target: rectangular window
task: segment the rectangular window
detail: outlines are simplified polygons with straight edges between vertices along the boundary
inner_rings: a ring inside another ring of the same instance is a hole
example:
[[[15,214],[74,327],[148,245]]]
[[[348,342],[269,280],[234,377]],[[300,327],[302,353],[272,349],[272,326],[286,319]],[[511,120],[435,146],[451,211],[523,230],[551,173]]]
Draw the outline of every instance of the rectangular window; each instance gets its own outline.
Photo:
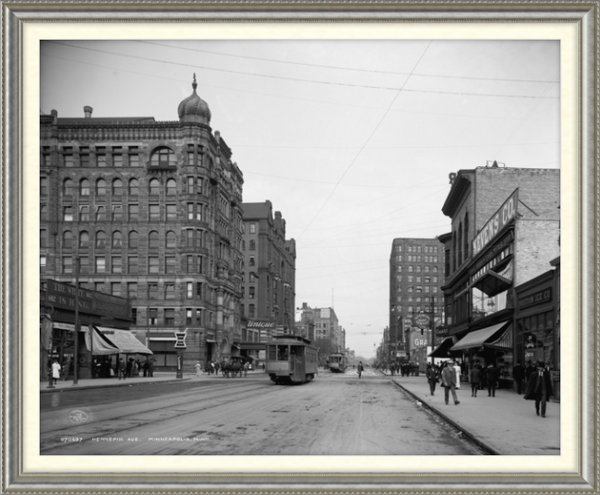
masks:
[[[46,267],[46,255],[41,255],[40,258],[40,268],[43,269]]]
[[[187,190],[188,194],[193,194],[194,192],[194,183],[195,185],[194,177],[187,177]]]
[[[189,220],[193,220],[194,218],[194,204],[192,203],[187,203],[187,219]]]
[[[85,222],[90,221],[90,207],[86,205],[82,206],[80,206],[80,221]]]
[[[81,147],[79,148],[79,152],[80,166],[83,167],[90,167],[90,156],[89,147]]]
[[[72,257],[63,257],[62,260],[62,273],[65,274],[69,274],[73,273],[73,261]]]
[[[194,230],[190,229],[186,230],[186,246],[189,247],[193,247],[194,245]]]
[[[105,221],[106,219],[106,210],[104,206],[99,206],[97,207],[96,216],[96,221]]]
[[[193,282],[187,282],[186,285],[186,297],[189,299],[193,298]]]
[[[186,273],[193,273],[194,268],[193,263],[193,256],[189,255],[187,256],[186,257]]]
[[[140,163],[138,150],[139,150],[138,146],[130,146],[129,149],[129,166],[132,167],[139,167]]]
[[[200,297],[202,297],[203,291],[203,284],[199,282],[196,286],[196,295]]]
[[[113,148],[113,155],[112,157],[113,167],[123,167],[123,162],[122,147],[118,147],[116,146],[114,147]]]
[[[89,258],[86,256],[80,256],[79,261],[79,269],[81,274],[88,274],[90,273],[89,268],[90,270],[89,263]]]
[[[96,257],[95,262],[96,273],[106,273],[106,262],[104,257]]]
[[[193,321],[193,310],[189,308],[187,308],[186,311],[186,325],[192,325]]]
[[[203,271],[203,256],[198,256],[197,259],[197,269],[199,274],[205,273]]]
[[[71,147],[64,147],[63,150],[63,162],[65,167],[74,167],[75,165],[74,157],[73,152],[73,148]]]
[[[95,291],[104,293],[104,286],[105,288],[104,282],[95,282],[94,285],[94,289]]]
[[[138,221],[139,219],[139,205],[135,204],[130,204],[128,208],[128,220],[131,221]]]
[[[112,257],[111,262],[111,267],[112,273],[118,274],[122,273],[122,258],[120,257]]]
[[[47,246],[47,230],[45,229],[41,229],[40,232],[40,248],[46,248]]]
[[[202,204],[197,204],[196,207],[197,207],[196,214],[196,220],[201,221],[202,219]]]
[[[155,274],[159,273],[159,258],[157,257],[149,257],[148,260],[148,273]]]
[[[166,206],[166,210],[167,220],[176,220],[177,216],[177,206],[174,204],[167,204]]]
[[[160,208],[158,204],[150,204],[149,207],[149,220],[152,221],[159,221],[160,219]]]
[[[128,282],[127,285],[127,297],[130,299],[137,299],[137,283],[135,282]]]
[[[176,273],[176,258],[173,256],[168,256],[166,257],[165,258],[165,273],[172,274]]]
[[[112,282],[111,285],[111,295],[119,297],[121,296],[121,283],[119,282]]]
[[[48,194],[48,178],[46,177],[41,177],[40,180],[40,196],[47,196]]]
[[[249,228],[249,233],[251,234],[255,234],[256,232],[256,224],[254,223],[250,223]]]
[[[170,300],[176,299],[175,298],[175,285],[172,283],[169,283],[165,284],[165,299]]]
[[[63,221],[69,221],[69,222],[73,221],[73,207],[71,206],[67,206],[63,207]]]
[[[156,308],[149,308],[148,311],[148,325],[151,326],[156,326],[158,323],[158,316],[157,318],[158,313],[158,309]]]
[[[133,274],[137,274],[138,272],[138,257],[136,256],[129,256],[128,259],[128,273]]]
[[[156,283],[149,283],[148,286],[148,299],[158,299],[158,284]]]
[[[123,209],[122,205],[113,205],[112,208],[112,221],[122,221],[122,217]]]
[[[255,297],[255,287],[249,287],[249,297],[250,299],[254,299]]]
[[[165,308],[164,311],[164,318],[165,326],[174,326],[175,322],[175,310],[172,308]]]
[[[97,167],[107,167],[107,161],[106,148],[104,147],[96,147],[96,161]]]

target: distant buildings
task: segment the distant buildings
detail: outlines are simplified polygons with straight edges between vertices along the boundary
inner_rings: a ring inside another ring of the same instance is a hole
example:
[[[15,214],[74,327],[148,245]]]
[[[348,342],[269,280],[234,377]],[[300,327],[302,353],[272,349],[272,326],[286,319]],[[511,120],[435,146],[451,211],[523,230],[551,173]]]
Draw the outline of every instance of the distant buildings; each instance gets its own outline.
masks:
[[[242,252],[242,172],[231,159],[232,153],[219,132],[211,130],[209,106],[197,95],[195,80],[192,94],[178,105],[178,121],[158,122],[151,117],[93,118],[91,107],[85,107],[83,118],[59,118],[57,111],[40,117],[40,267],[42,283],[47,278],[74,284],[76,259],[80,265],[79,283],[84,288],[130,299],[132,308],[132,332],[153,351],[159,370],[175,369],[176,360],[174,332],[187,329],[187,349],[184,356],[184,368],[190,372],[198,360],[205,364],[211,359],[220,359],[238,353],[241,337],[243,257]],[[280,261],[275,270],[281,274],[283,266]]]
[[[295,264],[296,254],[295,241],[286,239],[286,223],[279,211],[273,213],[271,201],[258,203],[242,203],[244,233],[242,241],[242,250],[244,258],[244,284],[242,288],[242,312],[247,322],[243,337],[243,342],[265,342],[274,334],[293,333],[295,321]]]
[[[396,362],[396,358],[409,359],[416,362],[425,361],[427,346],[435,345],[433,328],[442,323],[443,305],[443,295],[441,288],[444,283],[444,247],[438,239],[408,238],[398,238],[393,240],[390,261],[390,296],[389,307],[390,321],[387,341],[385,343],[386,361]]]
[[[346,348],[346,334],[345,330],[340,324],[334,309],[329,307],[323,308],[311,308],[307,303],[303,303],[302,307],[299,308],[301,312],[300,321],[297,326],[303,334],[312,340],[329,340],[331,343],[332,352],[344,352]]]

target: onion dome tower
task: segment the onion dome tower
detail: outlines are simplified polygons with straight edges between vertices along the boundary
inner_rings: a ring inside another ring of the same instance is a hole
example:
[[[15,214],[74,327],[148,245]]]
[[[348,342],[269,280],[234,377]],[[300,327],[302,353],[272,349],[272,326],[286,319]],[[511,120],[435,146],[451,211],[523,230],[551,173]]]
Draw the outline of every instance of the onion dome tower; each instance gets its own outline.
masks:
[[[192,84],[193,90],[193,94],[188,97],[181,102],[178,107],[179,123],[200,123],[208,125],[210,124],[211,114],[208,104],[197,95],[196,90],[197,86],[196,79],[196,75],[194,72],[194,79]]]

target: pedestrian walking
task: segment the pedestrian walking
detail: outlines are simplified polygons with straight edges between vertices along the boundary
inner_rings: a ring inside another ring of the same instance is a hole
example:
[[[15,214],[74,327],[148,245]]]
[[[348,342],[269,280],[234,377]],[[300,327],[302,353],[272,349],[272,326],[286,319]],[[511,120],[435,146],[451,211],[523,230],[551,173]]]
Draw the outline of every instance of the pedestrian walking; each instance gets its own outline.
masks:
[[[449,402],[449,395],[451,392],[455,405],[457,405],[460,403],[457,397],[456,390],[456,373],[454,369],[454,361],[449,361],[442,370],[442,384],[445,389],[445,402],[447,406]]]
[[[51,366],[51,370],[52,384],[55,385],[60,377],[61,367],[57,360],[55,359],[54,359]]]
[[[522,365],[519,360],[513,368],[513,376],[516,386],[518,395],[521,395],[525,376],[525,369]]]
[[[123,358],[119,358],[119,359],[117,367],[118,377],[119,380],[127,378],[126,377],[126,364]]]
[[[461,377],[462,371],[460,365],[457,363],[454,364],[454,368],[456,375],[456,389],[460,389]]]
[[[496,367],[491,363],[490,363],[485,371],[486,380],[487,384],[488,396],[495,397],[495,393],[497,385],[498,377],[498,371]]]
[[[154,358],[150,358],[149,360],[148,371],[148,375],[149,377],[153,377],[154,367],[155,363],[155,359]]]
[[[533,365],[531,361],[529,361],[527,362],[527,366],[525,369],[525,380],[527,384],[530,378],[530,377],[536,370],[535,366]]]
[[[433,396],[435,391],[436,385],[437,384],[439,380],[437,372],[433,365],[430,363],[427,364],[426,374],[427,380],[429,384],[430,390],[431,395]]]
[[[550,373],[543,362],[539,362],[537,371],[531,374],[527,386],[524,397],[527,400],[535,400],[535,405],[536,413],[539,417],[541,411],[541,417],[546,418],[546,404],[550,396],[554,395],[550,378]]]
[[[470,381],[471,385],[472,397],[477,397],[477,392],[479,388],[481,380],[481,368],[476,364],[471,367],[471,374]]]
[[[357,372],[360,380],[363,371],[364,369],[362,363],[362,361],[360,361],[357,367]]]
[[[201,376],[201,365],[199,361],[195,364],[196,372],[196,376],[199,377]]]

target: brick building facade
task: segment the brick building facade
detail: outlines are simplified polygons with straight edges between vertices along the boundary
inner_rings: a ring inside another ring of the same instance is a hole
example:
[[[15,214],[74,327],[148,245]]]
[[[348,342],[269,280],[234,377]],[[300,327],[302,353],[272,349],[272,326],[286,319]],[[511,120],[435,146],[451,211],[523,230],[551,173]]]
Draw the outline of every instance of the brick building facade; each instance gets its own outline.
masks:
[[[451,219],[451,232],[439,237],[445,244],[445,284],[443,288],[445,301],[445,324],[443,328],[448,338],[445,342],[450,352],[458,353],[465,361],[472,362],[476,360],[483,364],[493,363],[500,369],[503,379],[509,384],[512,379],[512,367],[515,363],[515,345],[524,338],[514,326],[515,287],[537,277],[548,270],[549,262],[560,255],[560,171],[552,169],[524,169],[498,167],[496,163],[492,166],[460,171],[451,175],[451,189],[441,211]]]
[[[174,332],[187,329],[187,349],[184,356],[184,370],[191,371],[198,360],[204,363],[230,355],[240,337],[240,308],[242,273],[242,173],[231,159],[232,153],[218,131],[211,131],[209,106],[195,93],[197,85],[194,79],[192,94],[178,106],[179,121],[158,122],[152,117],[92,118],[92,108],[84,107],[84,118],[59,118],[56,111],[40,117],[40,255],[41,277],[74,283],[75,257],[80,263],[80,285],[89,289],[130,298],[132,307],[132,332],[153,351],[158,369],[175,369]]]

